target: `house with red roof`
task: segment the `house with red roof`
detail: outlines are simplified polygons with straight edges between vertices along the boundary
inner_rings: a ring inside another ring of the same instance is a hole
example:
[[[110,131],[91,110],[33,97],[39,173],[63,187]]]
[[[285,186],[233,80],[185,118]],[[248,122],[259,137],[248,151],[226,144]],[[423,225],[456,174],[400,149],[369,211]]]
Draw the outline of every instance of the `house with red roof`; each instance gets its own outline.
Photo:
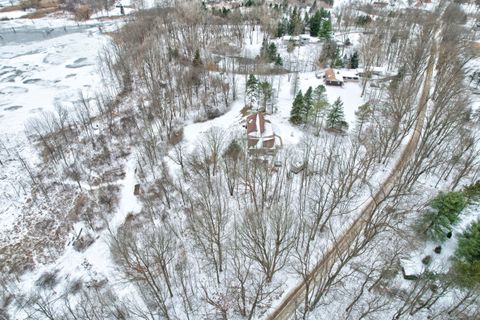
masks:
[[[270,120],[266,119],[264,112],[258,112],[250,115],[246,117],[247,140],[247,144],[250,151],[256,150],[257,151],[273,151],[275,148],[275,144],[276,136],[273,130]]]

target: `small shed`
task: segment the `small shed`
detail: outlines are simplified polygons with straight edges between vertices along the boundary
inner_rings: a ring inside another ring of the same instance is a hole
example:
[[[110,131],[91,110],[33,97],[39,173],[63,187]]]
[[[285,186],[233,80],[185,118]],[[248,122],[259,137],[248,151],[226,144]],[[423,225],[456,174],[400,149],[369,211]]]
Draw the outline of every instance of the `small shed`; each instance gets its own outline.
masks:
[[[325,71],[325,84],[328,85],[339,86],[343,86],[344,83],[343,78],[338,71],[336,74],[334,70],[330,68]]]

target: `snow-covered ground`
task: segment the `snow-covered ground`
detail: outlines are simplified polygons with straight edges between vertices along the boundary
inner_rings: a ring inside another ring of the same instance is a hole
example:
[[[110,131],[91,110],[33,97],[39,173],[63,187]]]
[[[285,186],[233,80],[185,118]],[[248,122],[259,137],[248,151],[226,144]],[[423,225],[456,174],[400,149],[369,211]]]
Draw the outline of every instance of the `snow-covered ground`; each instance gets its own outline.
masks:
[[[97,64],[98,53],[108,42],[110,38],[101,34],[97,24],[86,24],[80,27],[73,21],[58,19],[47,19],[31,20],[18,19],[0,22],[0,32],[6,39],[0,39],[0,70],[0,156],[3,163],[0,175],[0,241],[6,243],[11,237],[23,233],[16,228],[23,203],[28,199],[30,179],[18,160],[19,155],[30,165],[34,165],[37,160],[37,152],[26,138],[25,125],[30,119],[40,116],[42,112],[53,111],[57,103],[72,108],[72,101],[78,100],[80,90],[87,97],[92,96],[96,91],[101,89],[101,80]],[[104,28],[114,28],[117,22],[109,22]],[[6,32],[14,33],[7,36]]]
[[[12,19],[16,19],[24,16],[29,13],[28,12],[21,10],[17,10],[13,11],[5,12],[0,12],[0,20]]]

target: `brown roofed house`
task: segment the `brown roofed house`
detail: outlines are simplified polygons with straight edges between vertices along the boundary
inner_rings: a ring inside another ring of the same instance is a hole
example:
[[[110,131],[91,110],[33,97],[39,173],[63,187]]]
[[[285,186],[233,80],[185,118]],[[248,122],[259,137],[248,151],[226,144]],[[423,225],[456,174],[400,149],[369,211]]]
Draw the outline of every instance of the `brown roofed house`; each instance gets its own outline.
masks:
[[[336,74],[334,70],[330,68],[325,71],[325,83],[328,85],[343,86],[344,80],[343,82],[343,77],[338,73]]]
[[[265,112],[260,112],[249,115],[246,119],[248,149],[274,149],[275,145],[275,137],[271,123],[269,120],[265,119]]]

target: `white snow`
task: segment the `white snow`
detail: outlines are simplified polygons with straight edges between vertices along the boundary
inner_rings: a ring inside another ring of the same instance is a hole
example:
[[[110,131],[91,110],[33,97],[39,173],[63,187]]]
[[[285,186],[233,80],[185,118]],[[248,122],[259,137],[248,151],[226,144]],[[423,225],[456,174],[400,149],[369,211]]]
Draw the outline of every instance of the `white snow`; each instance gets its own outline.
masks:
[[[17,153],[32,167],[38,160],[37,152],[25,135],[25,125],[29,119],[40,116],[42,111],[54,111],[55,103],[59,103],[71,108],[71,102],[78,99],[80,90],[88,98],[101,88],[101,78],[97,68],[97,53],[110,41],[107,36],[100,34],[98,27],[87,24],[85,28],[71,33],[69,28],[78,28],[75,22],[61,19],[47,19],[31,20],[17,19],[0,22],[0,32],[5,39],[0,39],[0,107],[0,147],[3,143],[8,150],[0,150],[3,164],[0,175],[0,241],[5,242],[14,235],[18,236],[23,230],[12,231],[21,214],[21,207],[29,196],[30,179],[18,160]],[[109,22],[105,25],[111,29],[117,22]],[[55,29],[50,35],[43,34],[44,30]],[[12,32],[7,38],[6,31]],[[12,26],[16,33],[11,30]]]
[[[26,15],[30,12],[29,11],[17,10],[14,11],[0,12],[0,20],[5,19],[16,19]]]

